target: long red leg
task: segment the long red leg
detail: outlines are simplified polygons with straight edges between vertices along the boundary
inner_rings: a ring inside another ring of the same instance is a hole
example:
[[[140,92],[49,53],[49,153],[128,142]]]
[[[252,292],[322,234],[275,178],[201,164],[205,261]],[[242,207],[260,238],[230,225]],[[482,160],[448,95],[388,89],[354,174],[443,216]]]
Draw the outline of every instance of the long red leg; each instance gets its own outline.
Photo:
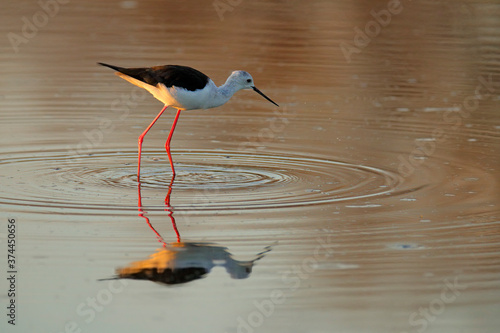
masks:
[[[174,120],[169,134],[167,140],[165,144],[166,151],[168,155],[169,160],[171,167],[173,175],[174,176],[176,175],[175,171],[172,158],[171,156],[170,147],[171,138],[172,138],[177,122],[180,115],[181,110],[179,109],[177,112],[177,113]]]
[[[156,117],[152,122],[140,136],[139,135],[138,142],[138,166],[137,177],[139,182],[140,176],[140,172],[141,156],[143,139],[144,137],[150,129],[155,123],[165,110],[165,109],[169,106],[165,105]]]

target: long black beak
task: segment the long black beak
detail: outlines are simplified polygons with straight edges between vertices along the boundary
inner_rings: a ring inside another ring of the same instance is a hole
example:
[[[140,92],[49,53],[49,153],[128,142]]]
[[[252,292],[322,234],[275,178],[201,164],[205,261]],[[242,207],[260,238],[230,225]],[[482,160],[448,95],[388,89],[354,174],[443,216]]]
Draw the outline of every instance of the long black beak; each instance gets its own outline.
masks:
[[[273,101],[259,90],[254,86],[252,86],[252,89],[262,96],[269,101],[275,105],[279,107],[279,105]]]

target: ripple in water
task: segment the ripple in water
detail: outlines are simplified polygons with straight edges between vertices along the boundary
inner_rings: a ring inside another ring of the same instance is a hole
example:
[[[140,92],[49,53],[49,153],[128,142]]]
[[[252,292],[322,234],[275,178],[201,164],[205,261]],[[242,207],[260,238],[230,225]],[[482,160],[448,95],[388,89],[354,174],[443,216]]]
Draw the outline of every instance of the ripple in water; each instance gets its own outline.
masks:
[[[178,173],[173,185],[172,204],[174,210],[209,210],[254,209],[305,206],[367,198],[389,193],[401,183],[402,179],[398,174],[373,167],[350,164],[332,160],[299,156],[250,155],[238,152],[222,151],[174,151],[174,159]],[[101,151],[87,156],[67,156],[59,152],[34,154],[26,152],[5,157],[0,164],[1,168],[14,168],[18,172],[2,172],[16,176],[4,178],[4,194],[0,199],[0,203],[34,208],[81,209],[136,210],[137,183],[136,178],[136,151],[121,152]],[[162,151],[153,153],[162,159],[151,158],[153,154],[145,155],[141,172],[141,181],[143,193],[149,190],[166,193],[171,180],[170,169]],[[148,210],[164,210],[162,205],[148,207]]]

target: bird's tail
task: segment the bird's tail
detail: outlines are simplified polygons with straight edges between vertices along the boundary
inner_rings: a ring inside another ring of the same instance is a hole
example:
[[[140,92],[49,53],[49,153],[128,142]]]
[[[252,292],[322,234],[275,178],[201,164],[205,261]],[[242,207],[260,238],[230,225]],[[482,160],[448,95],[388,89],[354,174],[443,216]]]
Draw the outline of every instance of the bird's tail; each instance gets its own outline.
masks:
[[[110,68],[117,71],[122,72],[125,68],[120,67],[111,65],[104,63],[98,62],[97,64]]]

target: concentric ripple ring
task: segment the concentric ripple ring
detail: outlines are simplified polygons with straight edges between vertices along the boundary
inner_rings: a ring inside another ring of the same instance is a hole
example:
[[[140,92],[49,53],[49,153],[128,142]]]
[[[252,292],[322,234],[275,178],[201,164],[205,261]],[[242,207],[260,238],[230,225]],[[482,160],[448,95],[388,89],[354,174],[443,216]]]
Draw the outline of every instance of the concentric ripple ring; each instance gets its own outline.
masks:
[[[164,152],[157,150],[144,156],[141,184],[142,193],[151,200],[150,210],[165,209],[161,200],[171,184],[172,188],[172,207],[175,211],[184,210],[210,210],[257,209],[314,205],[367,198],[383,195],[394,191],[403,180],[397,173],[370,166],[358,165],[323,158],[294,155],[280,156],[268,154],[249,154],[232,151],[174,151],[177,175],[173,184]],[[89,155],[67,156],[62,152],[22,153],[5,154],[0,162],[0,168],[15,168],[17,172],[1,172],[15,176],[3,177],[5,194],[0,197],[0,203],[24,207],[24,210],[39,207],[59,209],[96,209],[117,211],[137,209],[136,152],[132,150],[123,152],[101,150]]]

